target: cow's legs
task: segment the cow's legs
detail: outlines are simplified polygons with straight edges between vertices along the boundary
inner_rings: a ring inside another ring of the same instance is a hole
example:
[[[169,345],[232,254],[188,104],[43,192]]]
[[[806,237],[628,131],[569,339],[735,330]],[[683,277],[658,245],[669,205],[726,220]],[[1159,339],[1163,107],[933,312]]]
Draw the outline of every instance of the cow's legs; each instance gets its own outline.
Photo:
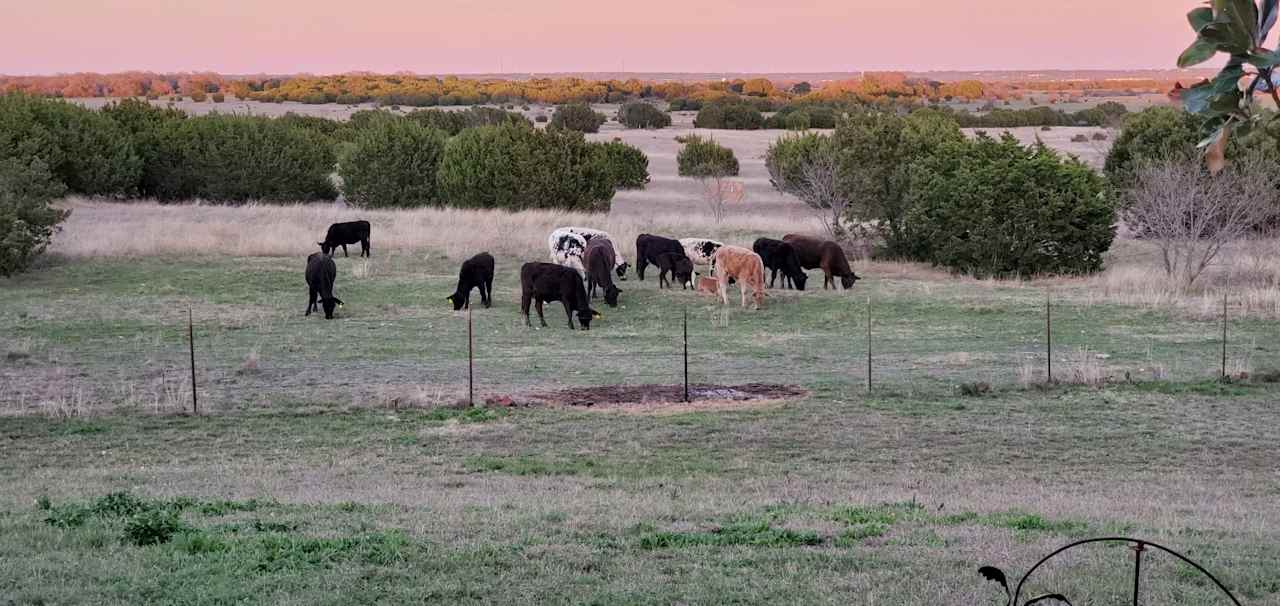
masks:
[[[543,301],[540,299],[535,299],[535,307],[540,319],[540,324],[543,328],[548,326],[545,320],[543,309]]]
[[[718,294],[719,294],[723,304],[727,305],[727,289],[728,281],[726,276],[717,276],[718,284]]]
[[[315,288],[309,288],[309,302],[304,315],[309,316],[312,312],[316,305],[316,301],[318,293]]]
[[[361,240],[362,250],[361,255],[365,257],[371,257],[371,247],[370,243],[368,239],[363,239],[365,240]]]
[[[486,300],[483,302],[486,308],[490,307],[492,303],[492,286],[493,280],[492,275],[485,280],[486,286]]]
[[[640,280],[644,280],[644,271],[647,265],[646,261],[644,257],[638,254],[636,269],[636,274]]]
[[[747,304],[747,284],[745,280],[739,280],[738,284],[740,288],[741,300],[741,304],[744,309]]]
[[[525,321],[527,327],[531,326],[529,313],[530,309],[531,298],[529,294],[525,293],[522,293],[521,304],[521,308]]]

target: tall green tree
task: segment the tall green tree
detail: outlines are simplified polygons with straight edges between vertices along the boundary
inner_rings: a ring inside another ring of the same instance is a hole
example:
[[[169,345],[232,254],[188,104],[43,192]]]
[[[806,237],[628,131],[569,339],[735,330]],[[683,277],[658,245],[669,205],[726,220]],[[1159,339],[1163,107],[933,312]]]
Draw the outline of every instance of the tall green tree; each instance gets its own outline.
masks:
[[[70,212],[50,207],[50,202],[66,194],[66,187],[54,177],[41,159],[2,158],[0,162],[0,275],[7,277],[26,270],[38,255],[45,250],[61,223]]]

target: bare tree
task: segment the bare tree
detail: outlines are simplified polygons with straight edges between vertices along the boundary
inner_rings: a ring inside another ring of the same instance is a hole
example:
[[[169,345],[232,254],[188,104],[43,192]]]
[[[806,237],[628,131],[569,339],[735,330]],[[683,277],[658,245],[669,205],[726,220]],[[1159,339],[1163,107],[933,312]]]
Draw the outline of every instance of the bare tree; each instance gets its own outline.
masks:
[[[714,173],[700,179],[703,187],[703,198],[717,223],[722,222],[729,206],[740,203],[746,198],[745,190],[741,182],[728,179],[726,175]]]
[[[826,231],[835,239],[841,239],[849,233],[844,224],[849,201],[841,192],[839,176],[840,164],[838,156],[832,149],[826,148],[814,154],[798,166],[798,173],[783,182],[784,177],[780,174],[774,176],[775,182],[782,182],[782,190],[796,196],[810,208],[822,223]]]
[[[1189,289],[1226,246],[1249,235],[1277,216],[1277,193],[1280,189],[1280,180],[1273,168],[1260,158],[1247,158],[1235,162],[1215,175],[1195,160],[1171,160],[1139,167],[1133,185],[1127,192],[1126,221],[1140,236],[1159,243],[1165,274],[1182,289]]]

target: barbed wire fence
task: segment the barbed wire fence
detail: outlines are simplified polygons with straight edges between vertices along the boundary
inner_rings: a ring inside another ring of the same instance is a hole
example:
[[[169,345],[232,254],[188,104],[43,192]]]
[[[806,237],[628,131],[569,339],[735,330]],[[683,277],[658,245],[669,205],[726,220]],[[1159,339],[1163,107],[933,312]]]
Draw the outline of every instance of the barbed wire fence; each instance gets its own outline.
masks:
[[[343,404],[386,407],[481,405],[494,396],[516,396],[533,391],[625,385],[781,384],[853,394],[950,390],[986,392],[994,388],[1069,383],[1093,385],[1154,380],[1194,381],[1247,374],[1257,343],[1245,327],[1233,326],[1229,298],[1224,296],[1219,323],[1189,322],[1175,334],[1145,334],[1127,318],[1114,319],[1090,305],[1057,300],[1046,290],[1042,308],[1022,310],[1018,323],[982,319],[990,310],[979,305],[969,310],[975,321],[960,326],[928,327],[909,317],[881,312],[873,298],[853,302],[845,323],[822,332],[768,327],[746,335],[725,333],[737,306],[706,308],[690,317],[688,306],[656,335],[614,334],[601,325],[605,338],[575,339],[556,305],[547,308],[548,329],[528,330],[535,338],[514,338],[503,324],[515,321],[506,313],[409,314],[292,322],[267,314],[234,320],[203,318],[197,309],[178,309],[159,318],[113,322],[84,321],[25,347],[44,354],[39,364],[12,347],[0,376],[0,412],[75,416],[103,408],[193,414],[235,409]]]

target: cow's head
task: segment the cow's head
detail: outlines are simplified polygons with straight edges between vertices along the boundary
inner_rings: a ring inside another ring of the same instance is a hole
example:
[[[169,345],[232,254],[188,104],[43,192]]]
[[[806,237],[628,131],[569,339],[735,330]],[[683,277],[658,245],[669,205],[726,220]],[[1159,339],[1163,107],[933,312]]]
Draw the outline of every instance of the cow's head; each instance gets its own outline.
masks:
[[[721,245],[717,243],[709,241],[705,241],[697,247],[705,258],[712,258]]]
[[[463,296],[456,293],[446,297],[446,300],[450,302],[453,306],[454,311],[458,311],[461,310],[466,302]]]
[[[791,278],[797,291],[805,291],[805,285],[807,281],[807,274],[803,272],[799,272]]]
[[[692,284],[693,280],[693,263],[686,257],[682,257],[676,261],[673,270],[673,274],[678,281],[683,285],[681,286]]]
[[[330,255],[332,250],[336,248],[336,246],[331,246],[324,242],[317,242],[321,249],[321,252],[326,255]]]
[[[596,311],[589,308],[577,310],[577,312],[579,323],[584,331],[589,330],[589,326],[592,319],[602,319],[603,315]]]
[[[845,289],[853,287],[856,281],[862,279],[855,274],[851,271],[848,275],[842,277],[842,284]]]
[[[618,297],[622,290],[611,284],[606,287],[604,295],[605,302],[611,307],[616,307],[618,303]]]
[[[616,266],[615,270],[617,275],[620,280],[626,280],[626,274],[631,264],[624,262]]]
[[[325,298],[321,300],[326,319],[333,319],[333,316],[335,308],[344,306],[342,301],[334,296],[329,298]]]

